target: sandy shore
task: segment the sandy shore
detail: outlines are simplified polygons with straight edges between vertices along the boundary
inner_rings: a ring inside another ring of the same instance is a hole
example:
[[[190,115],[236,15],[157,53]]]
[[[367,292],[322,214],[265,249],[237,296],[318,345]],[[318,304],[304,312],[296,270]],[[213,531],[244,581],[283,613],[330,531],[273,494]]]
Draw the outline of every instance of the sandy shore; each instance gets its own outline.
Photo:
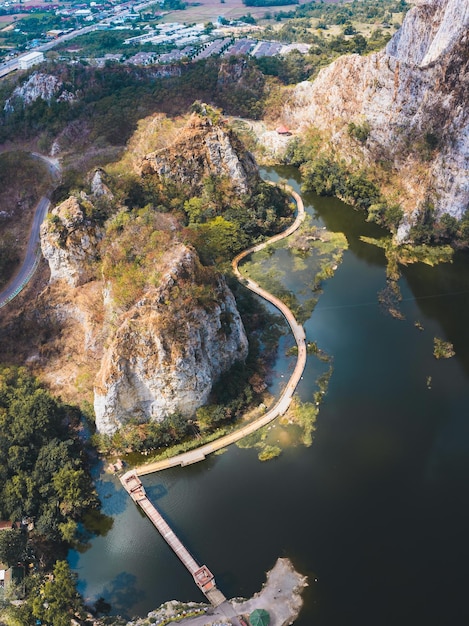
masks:
[[[257,593],[250,599],[242,599],[238,598],[227,601],[215,609],[207,605],[192,603],[183,605],[175,601],[168,602],[155,611],[150,612],[147,617],[127,624],[127,626],[144,626],[151,623],[156,625],[171,624],[182,624],[186,626],[215,626],[222,625],[243,626],[237,616],[244,616],[245,620],[254,609],[259,608],[267,610],[270,616],[270,626],[286,626],[293,623],[299,614],[303,603],[301,595],[303,590],[307,585],[307,578],[296,572],[290,560],[283,558],[279,558],[272,570],[267,573],[267,579],[261,591]]]

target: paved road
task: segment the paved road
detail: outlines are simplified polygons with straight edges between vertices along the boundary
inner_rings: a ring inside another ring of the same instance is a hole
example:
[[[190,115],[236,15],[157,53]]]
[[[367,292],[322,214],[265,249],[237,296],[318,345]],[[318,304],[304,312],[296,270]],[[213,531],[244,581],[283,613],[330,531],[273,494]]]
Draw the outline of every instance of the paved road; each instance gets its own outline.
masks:
[[[48,195],[41,197],[36,207],[25,257],[20,268],[7,285],[0,293],[0,309],[7,304],[22,291],[34,274],[41,257],[41,252],[39,244],[40,240],[40,227],[46,216],[50,206],[50,200]],[[60,167],[57,160],[32,152],[32,156],[45,162],[54,180],[58,180],[60,176]]]
[[[287,189],[297,204],[297,216],[294,222],[288,229],[265,242],[252,247],[244,251],[235,257],[232,262],[233,271],[238,279],[248,288],[270,302],[281,311],[291,328],[298,347],[297,363],[288,383],[275,405],[261,417],[229,434],[193,450],[170,458],[150,463],[137,467],[134,471],[139,475],[145,475],[166,469],[171,467],[188,465],[203,460],[209,454],[236,442],[266,425],[287,411],[294,393],[303,373],[307,355],[304,330],[287,306],[279,299],[262,288],[254,280],[244,278],[238,268],[239,262],[253,252],[261,250],[273,243],[287,237],[299,228],[305,217],[304,205],[300,196],[291,189]]]
[[[19,60],[32,52],[39,52],[37,51],[45,52],[55,47],[60,43],[64,42],[97,29],[98,29],[98,24],[93,24],[66,34],[54,40],[38,46],[33,49],[21,54],[14,58],[0,64],[0,78],[14,71],[19,69]]]
[[[19,67],[19,59],[24,56],[33,52],[41,51],[44,52],[52,49],[59,44],[77,37],[99,29],[101,25],[106,25],[124,15],[130,12],[128,8],[123,11],[116,13],[109,11],[105,12],[107,16],[99,22],[73,31],[65,34],[49,42],[40,45],[14,58],[0,64],[0,78],[18,69]],[[154,4],[159,3],[159,0],[151,0],[133,6],[134,11],[139,12]]]

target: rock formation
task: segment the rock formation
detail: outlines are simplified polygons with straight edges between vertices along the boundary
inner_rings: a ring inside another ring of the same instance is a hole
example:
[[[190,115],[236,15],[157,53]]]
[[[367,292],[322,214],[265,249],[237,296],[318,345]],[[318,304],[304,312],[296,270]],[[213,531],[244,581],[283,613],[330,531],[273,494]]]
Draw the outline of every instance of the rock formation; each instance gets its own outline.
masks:
[[[107,185],[109,181],[104,171],[98,169],[88,176],[91,193],[72,196],[55,208],[41,229],[41,246],[51,270],[50,286],[44,300],[50,325],[60,327],[62,338],[41,347],[41,353],[48,356],[46,377],[64,398],[69,394],[59,387],[79,380],[88,393],[93,385],[97,430],[110,435],[127,423],[158,421],[176,412],[189,417],[206,402],[216,380],[235,363],[246,358],[248,349],[246,334],[233,296],[221,275],[214,268],[201,265],[195,250],[181,243],[178,233],[181,225],[176,217],[149,209],[148,220],[118,203]],[[254,161],[232,134],[211,119],[194,116],[167,149],[156,151],[143,160],[142,175],[150,174],[171,179],[196,192],[208,175],[226,176],[238,193],[248,192],[258,176]],[[111,218],[101,227],[93,219],[103,202]],[[134,292],[125,282],[137,267],[142,282]],[[68,383],[59,373],[67,367]],[[68,337],[81,337],[80,341],[72,344]],[[153,232],[155,237],[150,248],[147,243]],[[119,299],[123,289],[127,297]]]
[[[192,193],[196,193],[200,190],[203,179],[210,175],[229,178],[234,189],[240,193],[247,193],[258,176],[257,168],[253,157],[242,145],[232,132],[223,128],[221,124],[212,121],[210,117],[201,117],[197,115],[193,115],[186,126],[171,145],[146,156],[141,165],[142,175],[155,174],[164,179],[168,179],[180,184],[188,185]]]
[[[270,616],[270,624],[277,626],[287,626],[293,624],[298,617],[304,602],[302,597],[305,589],[308,585],[307,577],[297,572],[289,559],[283,558],[278,558],[274,566],[267,574],[267,579],[261,590],[248,599],[236,598],[227,601],[235,615],[243,615],[250,614],[257,609],[266,609]],[[155,610],[150,612],[148,616],[127,622],[126,626],[145,626],[149,623],[167,623],[174,620],[186,626],[193,626],[197,624],[227,624],[226,617],[226,603],[216,608],[211,607],[203,620],[203,610],[207,605],[192,603],[194,602],[184,603],[185,612],[197,614],[200,610],[200,616],[185,617],[181,609],[181,602],[173,600],[165,603]]]
[[[119,324],[105,353],[97,379],[94,405],[98,432],[110,434],[132,419],[140,422],[157,421],[177,411],[189,417],[200,406],[206,402],[214,382],[237,360],[243,360],[247,354],[247,339],[233,296],[223,279],[215,274],[207,293],[207,279],[194,252],[180,243],[166,256],[166,269],[158,287],[149,289],[144,297],[119,319]]]
[[[469,111],[467,104],[469,77],[469,0],[420,0],[406,15],[403,25],[381,52],[363,57],[356,55],[342,57],[320,72],[316,81],[297,84],[282,117],[293,128],[299,130],[312,125],[330,134],[332,145],[346,158],[364,160],[369,163],[384,159],[394,167],[405,193],[401,199],[409,215],[415,214],[422,202],[428,200],[434,205],[437,215],[448,213],[460,219],[469,204]],[[350,122],[369,125],[368,137],[363,145],[350,138],[347,128]]]
[[[4,106],[4,111],[9,112],[15,110],[15,101],[20,101],[23,105],[27,105],[39,99],[49,102],[54,98],[57,101],[73,102],[76,98],[73,94],[65,89],[62,81],[52,75],[39,72],[35,72],[21,85],[14,90],[11,96],[6,102]]]
[[[103,230],[87,220],[78,200],[75,196],[71,196],[51,211],[51,216],[41,225],[41,246],[43,254],[49,264],[51,273],[50,282],[64,280],[72,287],[76,287],[90,280],[94,274],[92,264],[97,258],[97,245],[103,234]]]

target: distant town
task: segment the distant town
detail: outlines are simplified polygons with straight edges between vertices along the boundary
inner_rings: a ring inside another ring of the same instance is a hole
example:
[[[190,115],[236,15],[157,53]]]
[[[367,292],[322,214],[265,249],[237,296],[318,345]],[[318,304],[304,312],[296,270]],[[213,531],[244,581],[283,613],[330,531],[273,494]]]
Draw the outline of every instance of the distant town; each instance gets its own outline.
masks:
[[[164,64],[185,61],[193,61],[213,56],[250,55],[254,57],[285,55],[294,50],[305,55],[310,45],[302,43],[285,44],[257,39],[255,21],[249,13],[237,20],[229,20],[221,16],[209,22],[188,24],[176,22],[165,23],[163,19],[171,12],[164,9],[175,0],[152,0],[148,2],[131,2],[118,3],[114,0],[101,3],[96,2],[63,4],[12,4],[8,2],[0,3],[0,77],[18,69],[27,69],[46,60],[47,52],[54,49],[53,58],[71,61],[85,60],[97,65],[116,62],[139,65]],[[87,35],[100,43],[91,51],[79,42]]]

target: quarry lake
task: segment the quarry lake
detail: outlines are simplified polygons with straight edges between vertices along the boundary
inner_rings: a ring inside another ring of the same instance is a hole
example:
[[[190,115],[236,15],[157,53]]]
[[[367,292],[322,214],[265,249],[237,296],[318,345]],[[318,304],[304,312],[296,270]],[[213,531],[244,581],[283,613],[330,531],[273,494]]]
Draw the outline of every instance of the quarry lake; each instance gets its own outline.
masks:
[[[364,221],[364,216],[337,200],[303,193],[305,207],[315,223],[345,234],[350,245],[334,277],[324,283],[321,297],[305,327],[307,338],[333,357],[333,374],[318,417],[313,445],[307,448],[287,442],[280,457],[265,463],[258,462],[256,450],[231,447],[227,452],[186,468],[179,468],[142,478],[148,494],[196,558],[212,570],[225,596],[249,596],[259,590],[278,556],[287,556],[310,581],[298,626],[417,626],[442,626],[468,623],[469,503],[469,256],[459,253],[452,264],[432,268],[419,264],[404,268],[401,281],[403,321],[392,318],[378,303],[378,293],[387,285],[384,252],[360,241],[360,235],[383,236],[384,232]],[[105,512],[115,520],[107,535],[93,538],[87,551],[70,553],[69,562],[78,575],[80,590],[89,601],[102,596],[112,604],[113,614],[142,615],[169,599],[204,601],[186,570],[123,490],[116,478],[101,473],[96,482]],[[308,275],[308,266],[289,274],[289,252],[278,248],[271,257],[272,266],[281,259],[283,285],[301,297],[306,297],[300,278]],[[303,400],[311,401],[319,368],[317,359],[311,355],[298,391]],[[274,389],[286,379],[295,359],[284,356],[291,339],[282,340],[272,382]],[[265,168],[261,174],[271,181],[283,177],[299,192],[299,175],[294,168]],[[457,355],[447,361],[433,358],[433,338],[437,336],[452,342]]]

